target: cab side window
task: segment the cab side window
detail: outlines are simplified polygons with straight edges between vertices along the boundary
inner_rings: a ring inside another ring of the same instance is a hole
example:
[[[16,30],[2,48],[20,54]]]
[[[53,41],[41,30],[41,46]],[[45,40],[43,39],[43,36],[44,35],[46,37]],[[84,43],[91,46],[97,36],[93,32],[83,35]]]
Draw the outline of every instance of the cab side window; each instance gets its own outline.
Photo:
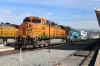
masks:
[[[42,24],[45,25],[44,19],[43,21],[42,19]]]

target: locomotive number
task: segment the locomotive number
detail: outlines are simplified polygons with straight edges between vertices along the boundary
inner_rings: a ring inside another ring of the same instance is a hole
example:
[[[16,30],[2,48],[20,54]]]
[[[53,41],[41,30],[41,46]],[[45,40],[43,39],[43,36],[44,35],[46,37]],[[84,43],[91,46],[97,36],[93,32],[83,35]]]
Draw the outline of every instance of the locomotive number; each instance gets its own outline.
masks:
[[[45,27],[42,26],[42,30],[45,30]]]

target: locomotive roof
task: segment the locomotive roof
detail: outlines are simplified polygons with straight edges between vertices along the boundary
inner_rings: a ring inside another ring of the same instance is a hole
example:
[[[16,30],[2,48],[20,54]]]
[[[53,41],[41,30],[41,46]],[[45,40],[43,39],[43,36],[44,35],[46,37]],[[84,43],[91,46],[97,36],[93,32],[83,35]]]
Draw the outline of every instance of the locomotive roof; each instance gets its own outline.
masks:
[[[38,18],[45,19],[39,16],[30,16],[28,17],[24,18],[26,19],[30,19],[33,18],[31,19],[36,18],[37,19]]]
[[[17,27],[19,26],[15,24],[5,23],[1,22],[0,25],[1,26],[13,26]]]
[[[66,27],[62,25],[59,25],[60,27],[66,29]]]
[[[65,26],[67,30],[68,27],[71,31],[72,30],[80,32],[80,30],[78,30],[69,26]]]
[[[11,24],[11,26],[15,26],[17,29],[19,26],[20,25],[13,24]]]

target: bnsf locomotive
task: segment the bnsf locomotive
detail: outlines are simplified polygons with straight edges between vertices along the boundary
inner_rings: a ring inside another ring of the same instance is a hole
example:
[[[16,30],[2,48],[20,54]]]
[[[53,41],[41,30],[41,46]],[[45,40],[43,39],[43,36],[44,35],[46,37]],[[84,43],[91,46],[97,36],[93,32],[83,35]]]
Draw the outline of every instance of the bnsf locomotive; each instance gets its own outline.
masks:
[[[19,26],[18,30],[19,28],[19,35],[17,37],[17,44],[16,45],[20,46],[21,43],[23,47],[26,47],[28,45],[33,45],[33,47],[37,47],[37,46],[41,47],[44,46],[48,46],[49,38],[52,39],[62,39],[62,43],[66,43],[66,32],[67,34],[65,27],[60,25],[58,25],[51,21],[44,19],[40,17],[29,16],[31,17],[27,17],[22,21],[24,22],[20,25]],[[49,35],[49,30],[50,32],[50,38]]]
[[[18,32],[19,34],[18,25],[7,23],[9,22],[5,23],[1,22],[0,25],[0,39],[3,39],[3,42],[1,41],[0,43],[3,43],[5,40],[6,42],[8,38],[13,38],[14,40],[16,34],[17,36]]]

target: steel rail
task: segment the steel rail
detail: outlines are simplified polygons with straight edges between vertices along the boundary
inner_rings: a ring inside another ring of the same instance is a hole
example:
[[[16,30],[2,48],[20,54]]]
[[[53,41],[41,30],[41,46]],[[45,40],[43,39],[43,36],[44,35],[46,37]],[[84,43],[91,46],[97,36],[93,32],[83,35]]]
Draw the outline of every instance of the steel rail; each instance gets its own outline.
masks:
[[[93,43],[88,45],[85,47],[75,52],[74,55],[78,53],[79,52],[80,52],[94,44],[98,43],[100,41],[97,41]]]
[[[62,60],[53,66],[57,66],[60,65],[63,61],[67,60],[73,56],[77,53],[82,51],[84,49],[90,46],[99,42],[99,40],[97,40],[97,41],[91,44],[90,44],[87,46],[81,49],[76,51],[76,52],[71,54],[66,58]]]
[[[99,47],[99,42],[90,52],[87,56],[78,66],[85,66],[88,60],[91,56],[93,54],[94,55],[96,51]]]

